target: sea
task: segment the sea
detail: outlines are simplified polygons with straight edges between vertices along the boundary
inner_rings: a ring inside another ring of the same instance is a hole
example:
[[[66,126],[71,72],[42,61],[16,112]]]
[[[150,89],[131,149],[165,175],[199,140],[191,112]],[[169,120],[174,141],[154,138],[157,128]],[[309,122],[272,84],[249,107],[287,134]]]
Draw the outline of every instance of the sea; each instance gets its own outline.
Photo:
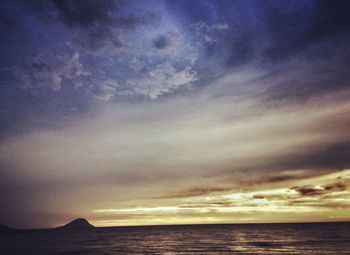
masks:
[[[129,227],[114,227],[98,228],[87,230],[59,230],[55,229],[39,230],[30,230],[0,234],[0,255],[17,254],[36,254],[40,255],[51,254],[82,254],[86,255],[99,254],[221,254],[300,254],[310,255],[331,254],[337,255],[342,254],[350,254],[350,223],[304,223],[282,224],[231,224],[209,225],[184,225]]]

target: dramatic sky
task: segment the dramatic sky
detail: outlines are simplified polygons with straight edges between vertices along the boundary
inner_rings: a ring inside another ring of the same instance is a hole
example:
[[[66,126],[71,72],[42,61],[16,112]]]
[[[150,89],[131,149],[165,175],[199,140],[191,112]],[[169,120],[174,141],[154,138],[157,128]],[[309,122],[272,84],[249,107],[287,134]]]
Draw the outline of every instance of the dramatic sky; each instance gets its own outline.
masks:
[[[265,222],[324,221],[350,221],[350,1],[274,0],[215,0],[71,1],[24,1],[2,0],[0,7],[0,223],[19,228],[52,227],[63,224],[77,217],[84,217],[97,226],[161,224]]]

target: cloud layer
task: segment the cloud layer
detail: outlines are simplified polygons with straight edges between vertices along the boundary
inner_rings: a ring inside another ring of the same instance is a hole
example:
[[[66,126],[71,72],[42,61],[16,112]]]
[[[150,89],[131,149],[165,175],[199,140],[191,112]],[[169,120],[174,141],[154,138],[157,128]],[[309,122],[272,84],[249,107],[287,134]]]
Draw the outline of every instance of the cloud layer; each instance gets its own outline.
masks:
[[[344,169],[349,165],[349,154],[350,134],[348,130],[350,105],[347,99],[349,91],[300,100],[296,103],[288,100],[269,101],[261,94],[247,96],[245,89],[254,86],[256,72],[239,73],[220,78],[201,92],[186,96],[180,95],[164,102],[123,103],[109,106],[101,110],[95,117],[77,121],[64,129],[39,131],[31,134],[9,139],[0,146],[2,168],[12,170],[3,172],[2,186],[6,193],[17,192],[19,200],[22,193],[32,194],[32,208],[39,208],[55,199],[53,211],[67,208],[65,214],[102,209],[119,205],[120,210],[125,206],[173,206],[174,202],[179,203],[185,198],[211,196],[216,194],[268,189],[281,183],[298,181]],[[330,192],[345,191],[349,186],[340,182],[329,182],[322,186],[290,185],[290,191],[301,196],[326,195]],[[227,94],[227,88],[237,78],[242,84],[232,96]],[[66,198],[72,191],[71,202]]]
[[[20,227],[61,225],[72,217],[91,216],[97,225],[162,223],[177,222],[227,222],[233,219],[242,222],[331,220],[348,220],[348,170],[350,166],[349,42],[349,1],[213,1],[209,0],[197,1],[37,1],[1,1],[0,6],[0,190],[0,218],[4,223]]]

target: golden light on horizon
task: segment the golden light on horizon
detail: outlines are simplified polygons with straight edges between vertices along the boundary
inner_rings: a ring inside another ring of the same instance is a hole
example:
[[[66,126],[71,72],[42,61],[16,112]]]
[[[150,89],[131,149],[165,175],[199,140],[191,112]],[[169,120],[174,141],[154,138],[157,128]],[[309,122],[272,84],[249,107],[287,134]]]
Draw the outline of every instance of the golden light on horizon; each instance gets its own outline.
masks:
[[[166,199],[161,206],[145,207],[160,202],[146,199],[139,202],[143,205],[130,208],[104,209],[96,209],[91,212],[90,217],[92,222],[97,226],[149,225],[185,224],[208,223],[260,223],[283,222],[326,221],[339,221],[346,220],[350,211],[350,169],[337,172],[301,180],[293,181],[288,181],[278,185],[272,184],[270,189],[266,189],[260,190],[259,187],[255,187],[256,191],[238,192],[231,193],[227,191],[223,194],[215,192],[207,194],[203,196],[182,197],[170,199]]]

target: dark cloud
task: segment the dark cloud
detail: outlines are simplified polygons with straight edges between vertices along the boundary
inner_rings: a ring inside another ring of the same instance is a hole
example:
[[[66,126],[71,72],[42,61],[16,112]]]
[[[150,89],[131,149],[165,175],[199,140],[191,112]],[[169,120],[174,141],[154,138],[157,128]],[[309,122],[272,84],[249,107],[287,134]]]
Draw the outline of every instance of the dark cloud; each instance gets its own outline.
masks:
[[[251,197],[251,200],[259,199],[257,200],[264,199],[268,200],[285,201],[290,200],[292,197],[288,194],[255,194]]]
[[[232,188],[224,187],[206,187],[204,188],[193,188],[186,190],[185,190],[171,194],[157,197],[158,198],[164,199],[175,198],[182,198],[199,196],[206,195],[213,193],[224,192],[232,190]]]
[[[349,195],[348,191],[349,189],[349,179],[345,178],[337,178],[332,182],[321,185],[311,185],[294,186],[285,192],[275,193],[271,193],[255,194],[250,198],[253,200],[263,200],[267,202],[272,202],[281,203],[285,205],[292,206],[308,206],[313,207],[336,208],[349,208],[350,204],[348,203],[347,199]],[[298,193],[290,192],[292,191],[296,191]],[[311,184],[313,182],[310,178]]]
[[[37,35],[46,36],[45,41],[52,39],[57,36],[52,33],[52,29],[58,29],[62,32],[61,37],[67,36],[66,40],[71,43],[76,42],[79,47],[83,47],[90,50],[97,50],[108,45],[117,48],[124,46],[119,37],[123,32],[134,29],[136,27],[151,22],[157,21],[157,15],[151,12],[139,13],[139,15],[128,13],[124,11],[128,3],[125,1],[120,1],[100,0],[102,1],[91,0],[55,1],[57,0],[45,1],[35,0],[37,1],[25,2],[17,1],[12,4],[4,2],[1,17],[3,21],[1,27],[3,31],[10,30],[9,32],[20,35],[16,31],[19,29],[24,30],[26,39],[32,43],[35,39],[31,38],[31,34],[27,33],[31,24],[35,25]],[[63,30],[57,27],[58,24],[64,24],[67,30]],[[40,33],[49,33],[48,36]],[[39,30],[46,30],[50,30],[45,32]],[[16,15],[9,15],[11,12]],[[58,43],[53,40],[53,44]],[[38,38],[39,40],[44,38]]]
[[[332,172],[332,171],[321,169],[307,169],[309,170],[292,169],[274,168],[273,164],[270,165],[271,168],[266,168],[258,163],[255,168],[246,169],[241,172],[237,172],[237,170],[233,170],[231,174],[224,179],[233,182],[238,178],[240,180],[238,184],[232,185],[231,189],[232,191],[243,190],[248,190],[252,187],[257,187],[261,185],[281,185],[284,183],[292,182],[301,180],[305,180],[311,178],[319,176]],[[264,198],[266,196],[262,194],[260,198]],[[248,175],[244,173],[249,173]]]
[[[321,188],[313,187],[315,186],[306,185],[304,186],[297,186],[291,187],[291,189],[296,191],[300,193],[300,194],[304,196],[308,196],[321,195],[325,193],[325,190]]]
[[[153,44],[155,48],[159,49],[163,49],[168,47],[170,44],[169,38],[165,35],[161,35],[159,36],[153,40]]]
[[[230,207],[234,206],[234,202],[233,204],[232,200],[222,198],[219,200],[220,199],[213,201],[203,202],[198,204],[194,203],[182,204],[177,207],[181,208],[204,208],[213,207],[211,208],[220,207]]]
[[[267,179],[266,182],[270,183],[279,182],[287,181],[297,179],[299,178],[295,176],[291,175],[288,175],[280,176],[277,174],[276,176],[272,176]],[[304,177],[299,177],[300,178],[306,178]]]
[[[348,189],[349,185],[348,183],[340,182],[334,182],[336,183],[331,183],[323,186],[324,190],[329,191],[343,191]]]
[[[338,180],[338,181],[331,183],[326,184],[318,187],[310,185],[298,186],[291,187],[291,190],[295,190],[303,196],[310,196],[323,195],[330,194],[334,192],[344,191],[348,190],[349,186],[349,182],[348,180],[342,181],[343,180]]]
[[[176,54],[178,50],[178,47],[181,41],[181,37],[179,33],[175,32],[167,32],[169,33],[162,34],[153,39],[152,43],[154,48],[158,50],[164,52],[162,53]]]
[[[309,178],[324,174],[324,171],[314,171],[316,172],[301,170],[282,170],[270,173],[265,173],[265,175],[261,177],[258,184],[267,183],[267,184],[272,183],[284,182],[289,181],[306,179]]]
[[[117,29],[122,30],[134,28],[142,22],[139,17],[128,15],[122,15],[121,13],[123,6],[123,1],[111,1],[107,0],[97,1],[93,0],[89,1],[74,0],[74,1],[59,1],[53,1],[59,13],[59,18],[69,27],[77,30],[85,35],[88,41],[80,40],[82,45],[91,49],[98,49],[104,46],[107,42],[111,42],[113,46],[118,47],[122,45],[118,38],[119,33]]]
[[[260,194],[256,194],[251,197],[254,199],[265,199],[266,197],[266,195]]]
[[[70,1],[62,0],[54,0],[53,2],[56,6],[60,13],[61,17],[66,24],[72,26],[85,26],[89,27],[97,24],[105,25],[109,26],[109,25],[113,24],[112,11],[118,6],[116,4],[120,2],[104,0],[100,1],[90,0],[83,1],[79,0]]]

